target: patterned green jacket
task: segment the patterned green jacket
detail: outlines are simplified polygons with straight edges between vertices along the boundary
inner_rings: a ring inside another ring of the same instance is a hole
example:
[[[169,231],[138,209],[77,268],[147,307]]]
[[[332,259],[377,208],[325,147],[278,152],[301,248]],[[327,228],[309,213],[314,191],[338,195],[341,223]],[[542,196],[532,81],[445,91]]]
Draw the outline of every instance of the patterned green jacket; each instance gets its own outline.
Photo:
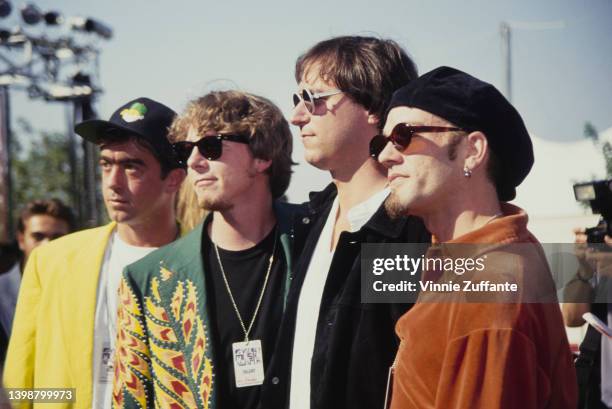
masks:
[[[201,253],[203,224],[199,224],[190,234],[162,248],[126,268],[120,285],[114,382],[113,387],[113,408],[204,408],[215,409],[214,353],[210,339],[205,277]],[[285,303],[291,279],[292,253],[290,236],[294,218],[298,209],[297,205],[277,204],[275,208],[282,246],[287,262],[286,278],[283,296]]]

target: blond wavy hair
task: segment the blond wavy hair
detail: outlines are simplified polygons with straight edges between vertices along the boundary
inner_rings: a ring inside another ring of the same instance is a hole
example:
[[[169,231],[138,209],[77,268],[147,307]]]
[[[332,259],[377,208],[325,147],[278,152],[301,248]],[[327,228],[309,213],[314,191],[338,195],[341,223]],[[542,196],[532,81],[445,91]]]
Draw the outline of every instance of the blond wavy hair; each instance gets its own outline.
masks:
[[[176,208],[177,218],[181,228],[181,234],[183,235],[192,230],[196,226],[203,221],[208,212],[199,206],[195,192],[191,183],[184,182],[181,187],[177,199],[177,204]]]
[[[270,190],[274,198],[281,198],[288,188],[294,163],[291,158],[292,150],[292,136],[288,124],[279,108],[269,100],[263,97],[248,93],[234,90],[227,91],[213,91],[188,103],[184,113],[175,119],[170,129],[170,141],[184,140],[190,128],[194,128],[199,134],[203,135],[209,131],[240,134],[246,135],[250,137],[249,147],[254,157],[271,161],[271,165],[268,169]]]

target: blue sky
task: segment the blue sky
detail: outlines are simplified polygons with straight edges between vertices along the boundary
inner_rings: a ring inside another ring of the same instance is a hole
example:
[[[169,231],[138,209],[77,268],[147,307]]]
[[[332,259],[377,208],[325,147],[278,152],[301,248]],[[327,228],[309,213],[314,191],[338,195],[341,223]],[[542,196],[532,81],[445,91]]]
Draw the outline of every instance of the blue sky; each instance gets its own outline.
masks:
[[[324,1],[314,0],[295,2],[283,1],[241,2],[229,0],[221,2],[191,1],[164,2],[158,1],[36,1],[43,10],[56,9],[67,15],[95,16],[114,28],[115,36],[111,41],[101,41],[101,83],[104,90],[97,103],[99,114],[107,118],[117,106],[133,97],[150,96],[180,111],[188,100],[215,88],[232,86],[269,97],[289,116],[291,108],[291,94],[295,88],[292,69],[297,56],[318,41],[335,35],[360,34],[388,37],[400,42],[415,60],[421,74],[440,65],[454,66],[502,88],[502,56],[499,29],[502,20],[513,23],[562,21],[565,28],[548,30],[513,29],[513,101],[532,133],[549,140],[568,141],[582,138],[583,123],[589,119],[600,131],[612,126],[612,0],[572,1],[416,1],[382,0],[375,3],[361,0]],[[27,117],[38,129],[65,130],[65,114],[60,103],[51,105],[29,100],[23,93],[13,92],[12,104],[13,116]],[[294,159],[299,162],[289,194],[292,200],[305,200],[307,191],[320,188],[330,179],[303,162],[300,142],[296,134]],[[11,20],[0,21],[0,26],[9,27],[17,23],[14,12]],[[576,158],[575,166],[580,166],[581,158]]]

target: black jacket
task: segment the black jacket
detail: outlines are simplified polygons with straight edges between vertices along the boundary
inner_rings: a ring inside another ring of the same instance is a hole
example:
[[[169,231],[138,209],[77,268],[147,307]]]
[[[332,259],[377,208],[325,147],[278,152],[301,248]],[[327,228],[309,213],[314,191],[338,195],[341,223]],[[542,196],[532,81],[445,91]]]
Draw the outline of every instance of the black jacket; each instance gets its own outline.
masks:
[[[399,342],[394,329],[397,319],[407,311],[411,305],[405,304],[361,304],[360,252],[362,243],[429,242],[430,236],[419,218],[408,217],[391,220],[382,206],[358,232],[344,232],[340,235],[324,289],[318,320],[311,369],[311,409],[330,409],[383,408],[388,370],[394,359]],[[297,310],[300,292],[313,253],[338,191],[332,183],[322,192],[311,194],[309,206],[310,215],[301,222],[310,225],[302,254],[295,266],[294,279],[291,286],[287,307],[279,332],[279,337],[261,395],[261,409],[284,409],[288,407],[293,343]]]

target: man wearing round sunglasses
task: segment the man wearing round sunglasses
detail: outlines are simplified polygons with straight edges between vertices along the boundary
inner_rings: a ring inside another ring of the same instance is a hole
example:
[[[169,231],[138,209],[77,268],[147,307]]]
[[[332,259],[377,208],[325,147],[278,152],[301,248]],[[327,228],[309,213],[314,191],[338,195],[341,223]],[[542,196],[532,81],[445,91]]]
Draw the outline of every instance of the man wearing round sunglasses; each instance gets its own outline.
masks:
[[[278,379],[269,369],[290,284],[293,249],[300,250],[292,220],[301,224],[302,217],[296,213],[298,206],[279,202],[290,183],[292,139],[288,124],[277,107],[267,99],[240,91],[221,91],[210,93],[189,103],[184,114],[174,122],[171,132],[177,159],[188,166],[188,182],[193,185],[199,205],[210,212],[204,221],[185,237],[127,268],[120,289],[122,308],[119,313],[118,370],[115,375],[114,408],[178,407],[201,408],[209,407],[254,409],[258,407],[262,384],[278,384]]]
[[[527,215],[523,210],[506,202],[515,198],[516,188],[528,174],[534,161],[530,137],[518,112],[493,86],[453,68],[441,67],[426,74],[397,91],[391,101],[383,136],[374,137],[370,151],[388,168],[391,193],[385,204],[390,214],[396,217],[408,214],[420,216],[438,244],[435,250],[451,254],[461,252],[463,258],[476,254],[484,260],[485,271],[480,275],[496,281],[509,276],[521,287],[520,294],[512,298],[505,294],[489,297],[486,304],[470,302],[460,298],[439,299],[431,303],[422,291],[416,305],[398,321],[397,332],[402,341],[397,354],[391,409],[442,408],[576,408],[576,380],[570,352],[550,271],[540,244],[527,229]],[[545,301],[533,301],[529,295],[548,291],[552,296]],[[423,280],[441,278],[435,271],[424,271]]]
[[[279,382],[264,391],[261,407],[301,409],[381,407],[384,402],[386,376],[399,342],[393,331],[395,320],[407,309],[407,305],[367,305],[360,302],[360,244],[403,241],[420,242],[429,238],[420,221],[409,217],[392,223],[381,206],[388,192],[385,169],[369,157],[368,144],[372,136],[380,130],[380,120],[393,91],[416,77],[416,66],[395,41],[369,37],[349,36],[333,38],[316,44],[297,60],[295,75],[299,90],[293,95],[294,108],[291,123],[299,127],[306,161],[319,169],[329,172],[333,181],[324,191],[311,194],[309,204],[311,231],[307,239],[302,258],[298,261],[274,362]]]

